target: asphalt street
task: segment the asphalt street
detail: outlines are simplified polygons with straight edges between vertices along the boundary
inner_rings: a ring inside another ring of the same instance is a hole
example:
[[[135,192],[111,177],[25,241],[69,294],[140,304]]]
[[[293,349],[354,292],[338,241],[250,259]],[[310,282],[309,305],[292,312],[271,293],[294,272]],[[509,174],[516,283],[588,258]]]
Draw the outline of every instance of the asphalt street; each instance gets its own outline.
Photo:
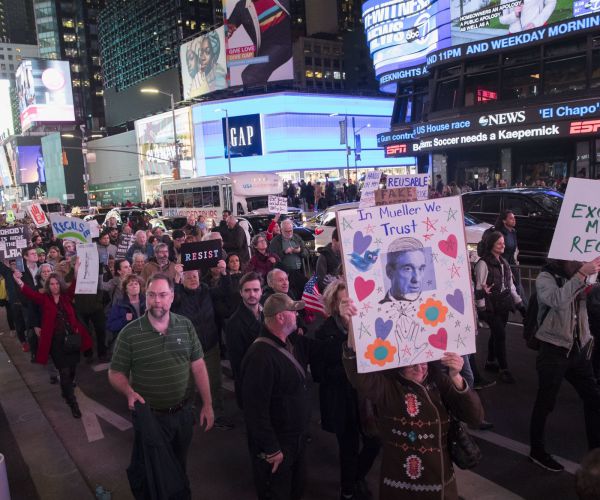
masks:
[[[107,380],[107,365],[79,365],[77,379],[78,396],[83,413],[82,420],[74,420],[60,396],[59,386],[50,384],[46,368],[30,363],[28,355],[22,353],[16,339],[10,336],[3,318],[0,322],[0,380],[0,451],[6,455],[12,499],[64,500],[62,488],[81,483],[81,498],[92,497],[98,484],[111,491],[113,500],[132,499],[126,476],[133,436],[125,399],[113,391]],[[516,385],[498,385],[479,391],[489,420],[494,423],[494,430],[475,433],[484,455],[482,463],[471,471],[457,471],[460,495],[466,499],[510,499],[514,498],[567,500],[576,498],[573,473],[586,450],[582,406],[574,390],[566,383],[562,386],[556,410],[550,418],[547,431],[548,450],[563,461],[567,471],[558,474],[545,471],[527,461],[528,423],[536,388],[535,353],[525,347],[519,326],[511,325],[507,336],[509,365],[517,381]],[[245,500],[254,498],[243,420],[235,404],[231,380],[225,377],[226,409],[236,427],[231,431],[213,430],[207,433],[196,429],[189,456],[188,468],[194,499],[210,500],[225,499]],[[338,499],[337,447],[334,436],[320,430],[317,386],[313,390],[313,410],[308,451],[309,472],[305,498],[309,500]],[[42,421],[29,425],[20,417],[21,405],[15,396],[36,403]],[[44,449],[62,463],[61,474],[47,472],[47,465],[39,465]],[[483,365],[488,333],[484,328],[478,337],[479,361]],[[368,477],[372,490],[377,491],[378,462]],[[31,446],[38,446],[39,453],[30,453]],[[10,385],[5,381],[14,378]]]

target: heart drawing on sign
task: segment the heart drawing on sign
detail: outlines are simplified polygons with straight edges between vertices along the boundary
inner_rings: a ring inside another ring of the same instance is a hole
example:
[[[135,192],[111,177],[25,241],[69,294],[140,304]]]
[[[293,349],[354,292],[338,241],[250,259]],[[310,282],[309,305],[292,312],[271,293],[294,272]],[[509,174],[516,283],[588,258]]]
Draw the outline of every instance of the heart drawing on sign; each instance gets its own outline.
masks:
[[[436,334],[429,335],[428,341],[434,348],[442,350],[446,350],[447,346],[447,332],[444,328],[440,328]]]
[[[375,322],[376,337],[385,340],[388,336],[391,331],[393,325],[393,321],[391,320],[384,321],[383,319],[378,317]]]
[[[375,282],[372,280],[365,280],[359,276],[354,280],[354,286],[357,297],[359,301],[363,301],[366,298],[374,291],[375,287]]]
[[[451,235],[445,240],[441,240],[438,244],[440,250],[446,255],[453,258],[457,258],[457,254],[458,246],[457,239],[455,235]]]
[[[455,289],[454,294],[446,294],[446,299],[449,305],[458,312],[462,314],[464,313],[464,299],[462,291],[458,289]]]
[[[367,235],[366,237],[361,231],[357,231],[354,236],[353,241],[353,252],[360,255],[368,248],[372,241],[372,237]]]

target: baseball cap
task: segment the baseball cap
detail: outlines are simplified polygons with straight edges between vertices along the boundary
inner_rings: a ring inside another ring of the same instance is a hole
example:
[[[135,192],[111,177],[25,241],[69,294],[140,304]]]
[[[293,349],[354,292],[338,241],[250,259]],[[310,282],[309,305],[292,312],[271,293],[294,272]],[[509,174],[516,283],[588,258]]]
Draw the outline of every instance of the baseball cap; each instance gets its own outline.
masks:
[[[275,293],[268,298],[265,302],[263,310],[264,317],[272,317],[281,312],[286,311],[298,311],[304,309],[305,305],[304,301],[293,301],[288,295],[281,293]]]

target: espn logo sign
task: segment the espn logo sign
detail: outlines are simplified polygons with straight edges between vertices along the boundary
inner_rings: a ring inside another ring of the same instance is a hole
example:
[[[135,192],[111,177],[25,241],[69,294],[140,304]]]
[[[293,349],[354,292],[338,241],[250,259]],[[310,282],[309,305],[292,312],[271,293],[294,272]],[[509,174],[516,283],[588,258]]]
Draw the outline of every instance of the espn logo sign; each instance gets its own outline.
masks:
[[[569,133],[571,135],[583,134],[596,133],[600,128],[600,120],[586,120],[588,121],[572,122],[571,121]]]
[[[385,152],[386,156],[391,156],[399,154],[407,153],[407,144],[392,144],[394,145],[390,145],[386,146],[386,150]]]

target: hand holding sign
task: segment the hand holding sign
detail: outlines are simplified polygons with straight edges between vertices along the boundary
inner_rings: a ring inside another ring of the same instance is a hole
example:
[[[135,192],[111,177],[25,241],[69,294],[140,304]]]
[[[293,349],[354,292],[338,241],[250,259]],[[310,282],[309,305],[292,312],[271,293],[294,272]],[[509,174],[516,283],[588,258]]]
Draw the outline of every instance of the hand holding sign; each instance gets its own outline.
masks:
[[[205,271],[212,267],[216,267],[218,263],[223,262],[222,257],[222,248],[221,241],[217,240],[209,240],[200,242],[186,243],[181,245],[181,262],[184,271],[199,269]]]

